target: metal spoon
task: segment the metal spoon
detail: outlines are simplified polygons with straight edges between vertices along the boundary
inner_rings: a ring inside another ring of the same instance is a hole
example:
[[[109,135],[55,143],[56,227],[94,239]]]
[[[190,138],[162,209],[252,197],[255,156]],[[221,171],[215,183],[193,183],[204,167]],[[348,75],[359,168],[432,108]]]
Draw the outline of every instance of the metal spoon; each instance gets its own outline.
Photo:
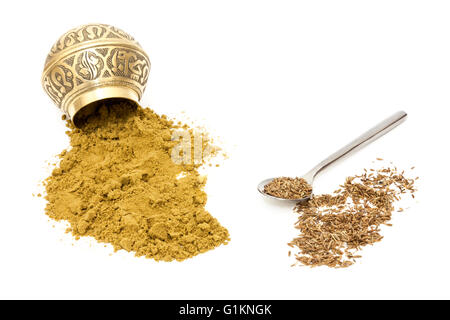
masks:
[[[406,120],[408,114],[403,111],[400,111],[380,123],[350,143],[328,157],[321,162],[302,177],[312,186],[316,175],[333,163],[360,147],[367,145],[387,133]],[[312,192],[308,197],[300,199],[284,199],[270,195],[264,192],[264,187],[275,178],[273,178],[264,180],[258,184],[258,191],[263,195],[269,198],[286,201],[295,202],[300,202],[309,200],[311,198]]]

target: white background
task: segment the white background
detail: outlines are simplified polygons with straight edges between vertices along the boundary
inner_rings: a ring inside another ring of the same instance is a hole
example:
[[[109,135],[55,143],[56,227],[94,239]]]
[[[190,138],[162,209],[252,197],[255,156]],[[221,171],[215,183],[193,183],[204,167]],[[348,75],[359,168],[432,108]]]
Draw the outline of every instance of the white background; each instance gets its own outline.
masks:
[[[2,95],[1,139],[0,298],[92,298],[217,299],[408,298],[449,298],[449,196],[450,37],[450,3],[445,1],[110,1],[55,1],[9,1],[2,4],[0,26],[2,31],[0,88]],[[205,125],[214,136],[220,137],[231,158],[220,167],[209,170],[208,209],[231,233],[231,243],[183,262],[159,263],[124,252],[113,254],[111,249],[88,239],[74,241],[62,225],[50,222],[44,213],[45,200],[31,197],[49,171],[45,162],[69,145],[61,115],[41,88],[40,77],[46,55],[54,41],[68,29],[90,22],[112,24],[132,34],[150,55],[152,68],[143,105],[171,116],[179,116],[183,110],[195,123]],[[420,175],[418,199],[406,205],[412,209],[395,215],[392,228],[383,228],[383,242],[362,250],[363,257],[355,266],[341,270],[322,268],[291,267],[286,244],[295,234],[293,227],[296,217],[289,207],[266,201],[256,191],[256,184],[264,178],[282,175],[301,175],[317,162],[384,118],[402,108],[410,114],[408,121],[378,141],[324,173],[315,183],[315,192],[331,192],[348,176],[358,173],[377,157],[382,157],[405,169],[416,166],[415,175]]]

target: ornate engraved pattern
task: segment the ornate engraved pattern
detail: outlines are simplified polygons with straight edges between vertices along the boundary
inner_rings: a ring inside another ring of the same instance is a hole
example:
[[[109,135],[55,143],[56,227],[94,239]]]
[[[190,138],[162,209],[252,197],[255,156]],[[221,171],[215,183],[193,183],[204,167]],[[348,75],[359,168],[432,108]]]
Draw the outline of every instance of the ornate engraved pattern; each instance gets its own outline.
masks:
[[[103,60],[93,52],[89,50],[85,50],[87,51],[82,52],[78,57],[77,63],[75,67],[78,75],[79,75],[86,80],[92,80],[96,79],[100,76],[102,69],[103,71],[104,64]]]
[[[133,37],[128,34],[120,29],[116,28],[116,27],[104,24],[91,24],[85,25],[72,29],[59,38],[59,40],[54,44],[49,53],[46,60],[46,64],[57,54],[61,51],[73,46],[87,41],[101,39],[125,39],[134,43],[139,46],[139,43],[135,41]]]
[[[139,97],[143,95],[150,70],[150,62],[145,53],[133,38],[124,32],[114,27],[106,25],[87,25],[72,30],[65,34],[53,47],[49,56],[52,60],[51,64],[46,63],[42,80],[43,88],[51,98],[63,111],[67,112],[67,102],[81,92],[103,85],[130,88],[137,92]],[[88,47],[78,45],[82,42],[98,39],[112,39],[111,34],[122,40],[109,45],[107,41],[92,42]],[[73,47],[68,51],[62,51],[69,47]]]
[[[51,98],[56,104],[60,105],[65,96],[74,88],[73,73],[67,66],[60,65],[56,65],[48,74],[44,79],[43,84],[46,91]]]
[[[111,52],[107,60],[108,66],[114,76],[128,77],[138,82],[143,86],[147,81],[149,73],[149,66],[146,62],[145,57],[137,52],[132,50],[127,50],[115,48]]]

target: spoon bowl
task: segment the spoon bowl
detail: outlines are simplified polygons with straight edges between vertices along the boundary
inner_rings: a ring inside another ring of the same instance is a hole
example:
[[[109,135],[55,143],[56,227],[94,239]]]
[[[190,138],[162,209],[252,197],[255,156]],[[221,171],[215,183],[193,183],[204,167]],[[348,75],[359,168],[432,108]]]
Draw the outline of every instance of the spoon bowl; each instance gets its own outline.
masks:
[[[257,188],[260,193],[264,196],[270,199],[294,203],[304,202],[309,200],[312,195],[312,191],[309,197],[297,199],[286,199],[274,196],[266,193],[264,189],[266,185],[273,181],[276,178],[271,178],[262,181],[258,184]],[[305,177],[301,177],[303,178],[312,186],[311,181],[307,180]]]

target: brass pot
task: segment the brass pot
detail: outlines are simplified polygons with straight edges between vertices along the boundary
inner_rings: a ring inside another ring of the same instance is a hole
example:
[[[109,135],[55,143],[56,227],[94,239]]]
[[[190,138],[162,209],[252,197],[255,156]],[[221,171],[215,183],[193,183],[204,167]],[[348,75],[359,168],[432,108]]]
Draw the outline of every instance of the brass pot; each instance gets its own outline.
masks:
[[[42,77],[42,84],[45,91],[58,107],[75,122],[77,113],[83,108],[105,99],[118,98],[130,100],[139,103],[145,89],[151,66],[149,58],[138,42],[131,36],[119,29],[109,25],[101,24],[90,24],[78,27],[67,32],[54,44],[46,60]]]

